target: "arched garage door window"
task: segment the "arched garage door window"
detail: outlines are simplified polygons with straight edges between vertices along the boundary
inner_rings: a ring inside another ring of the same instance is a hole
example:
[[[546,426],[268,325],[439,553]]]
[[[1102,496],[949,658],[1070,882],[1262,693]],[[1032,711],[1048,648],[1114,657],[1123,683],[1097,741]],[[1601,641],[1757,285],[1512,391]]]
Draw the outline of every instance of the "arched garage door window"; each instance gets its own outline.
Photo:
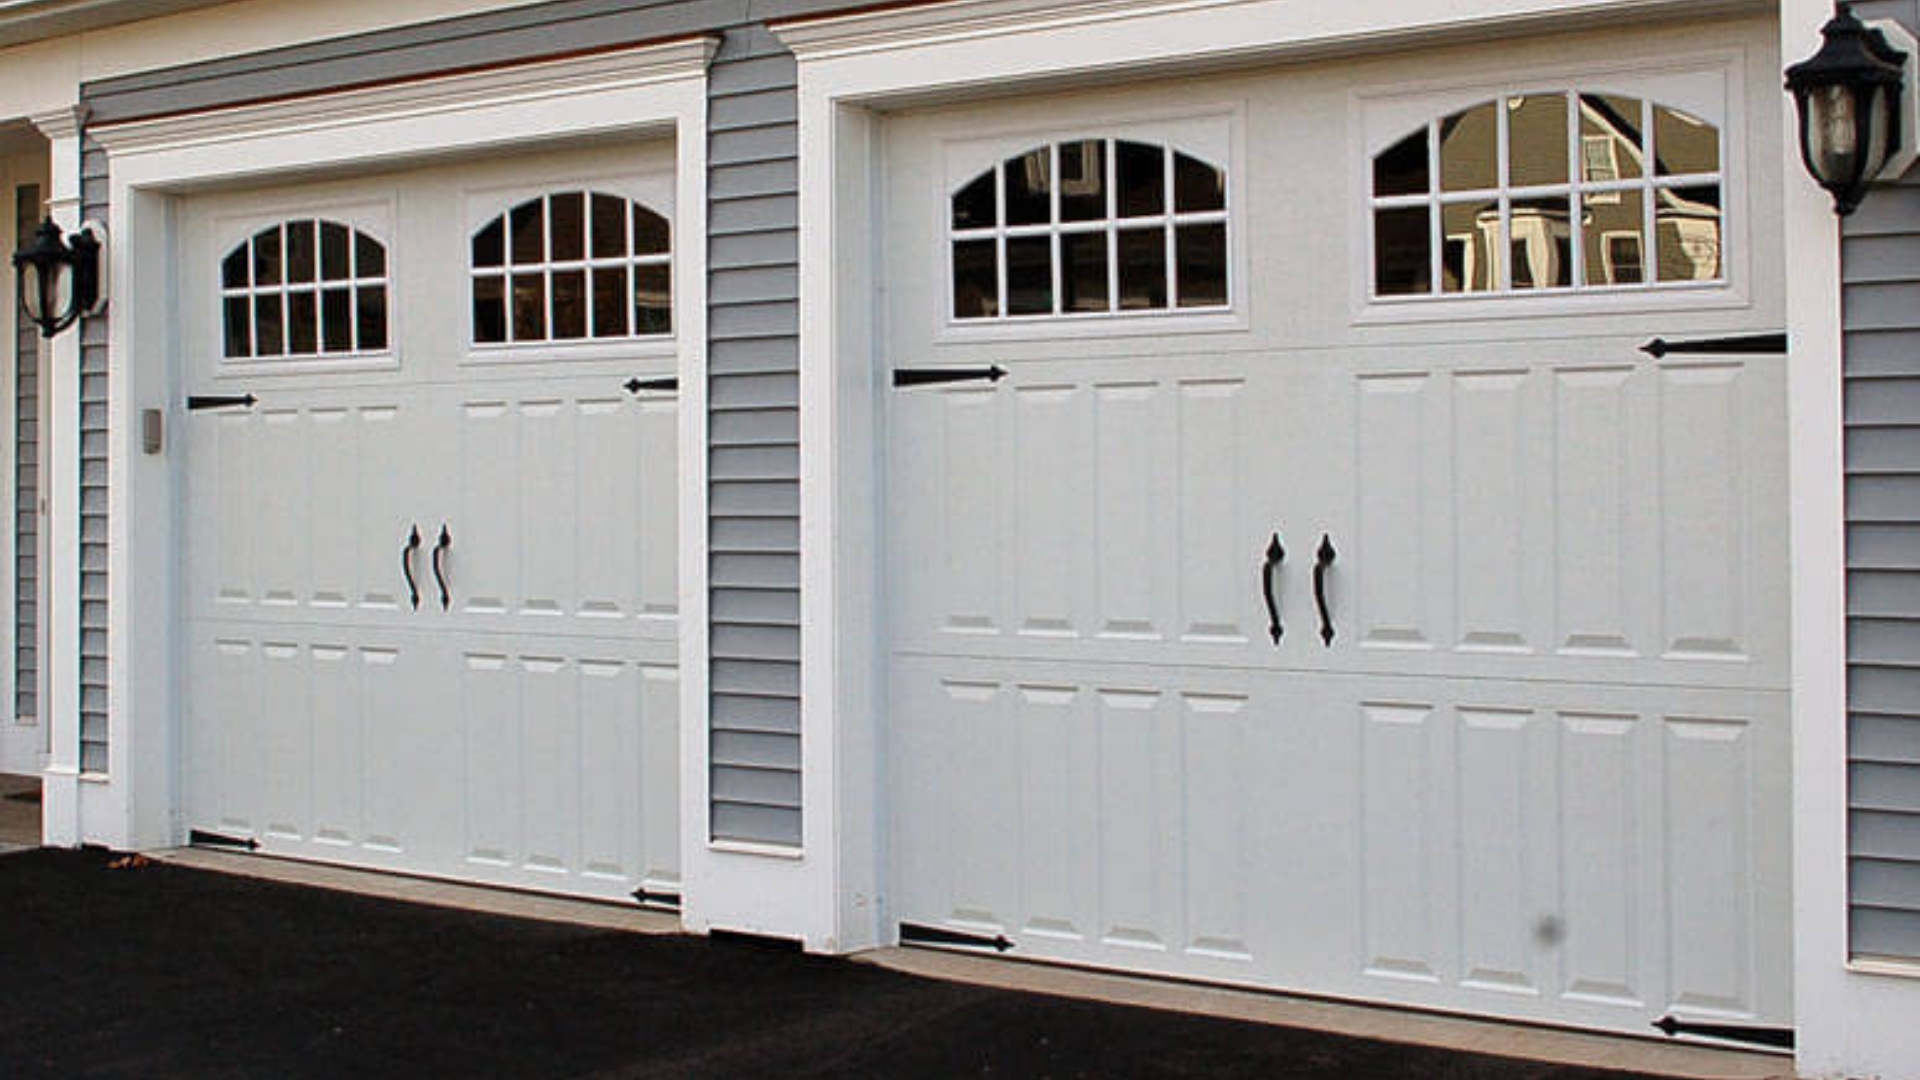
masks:
[[[549,194],[520,203],[476,231],[471,244],[472,334],[476,345],[526,344],[665,336],[672,331],[670,225],[664,216],[626,197],[596,192],[574,191]]]
[[[1219,310],[1228,306],[1228,188],[1225,170],[1173,148],[1125,139],[1081,139],[1037,147],[1007,159],[972,178],[951,196],[950,233],[953,317],[961,321],[1187,310]]]
[[[261,229],[235,247],[221,261],[224,353],[229,360],[346,356],[382,352],[388,348],[388,260],[385,246],[373,237],[338,222],[300,218]]]
[[[1382,150],[1372,160],[1373,293],[1376,297],[1658,288],[1724,281],[1722,133],[1714,124],[1658,102],[1615,93],[1556,91],[1499,97],[1436,119]]]

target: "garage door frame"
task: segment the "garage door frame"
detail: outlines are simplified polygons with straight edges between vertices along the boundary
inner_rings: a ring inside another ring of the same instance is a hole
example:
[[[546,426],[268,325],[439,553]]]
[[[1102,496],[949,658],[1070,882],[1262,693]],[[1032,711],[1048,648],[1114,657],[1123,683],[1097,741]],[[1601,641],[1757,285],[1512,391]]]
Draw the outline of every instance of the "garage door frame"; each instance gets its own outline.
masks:
[[[1119,0],[1070,8],[1043,0],[966,0],[938,6],[789,21],[773,28],[799,59],[802,271],[801,417],[803,642],[803,724],[809,735],[803,770],[808,851],[826,861],[818,884],[832,921],[807,930],[849,947],[893,942],[897,932],[887,905],[884,702],[881,578],[884,537],[882,461],[874,268],[879,235],[880,117],[886,110],[1004,95],[1014,86],[1067,85],[1258,60],[1274,60],[1593,25],[1594,20],[1703,14],[1699,6],[1662,0],[1414,0],[1393,4],[1321,4],[1276,0]],[[1796,556],[1793,572],[1796,736],[1817,723],[1838,731],[1841,691],[1824,677],[1841,634],[1829,622],[1840,604],[1837,550],[1830,537],[1838,528],[1837,417],[1820,406],[1796,411],[1790,447]],[[1838,329],[1816,306],[1828,296],[1837,312],[1837,267],[1829,257],[1803,263],[1795,256],[1797,294],[1791,304],[1796,400],[1837,404],[1837,389],[1805,373],[1838,368]],[[1797,162],[1780,162],[1792,188],[1785,226],[1790,237],[1831,236],[1831,213],[1809,198]],[[1795,806],[1840,804],[1841,778],[1832,772],[1808,776],[1796,752]],[[1789,56],[1799,44],[1799,23],[1818,25],[1809,2],[1782,0]],[[1845,879],[1837,872],[1825,885],[1835,890]]]
[[[676,361],[680,385],[680,632],[683,843],[704,836],[706,655],[705,626],[705,395],[702,377],[706,338],[705,81],[718,39],[700,36],[259,104],[105,125],[89,131],[110,155],[111,294],[117,298],[110,325],[109,477],[111,534],[108,708],[117,726],[98,810],[98,834],[125,849],[170,846],[185,841],[177,756],[184,710],[179,695],[184,654],[178,631],[184,575],[178,505],[181,464],[175,455],[142,452],[142,412],[161,410],[169,439],[183,421],[182,369],[170,279],[176,246],[175,205],[186,194],[224,185],[399,167],[448,155],[613,137],[667,137],[675,139],[675,232],[690,241],[676,244],[674,306]]]

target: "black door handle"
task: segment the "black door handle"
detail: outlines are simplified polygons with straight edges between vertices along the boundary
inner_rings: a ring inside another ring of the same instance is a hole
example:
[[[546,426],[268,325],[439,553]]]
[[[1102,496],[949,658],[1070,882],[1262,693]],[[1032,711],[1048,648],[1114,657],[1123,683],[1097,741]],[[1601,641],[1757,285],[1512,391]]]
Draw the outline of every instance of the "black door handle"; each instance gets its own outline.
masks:
[[[1316,602],[1321,623],[1321,636],[1324,644],[1330,647],[1335,637],[1335,630],[1330,616],[1326,592],[1326,573],[1336,560],[1337,554],[1328,535],[1323,534],[1323,540],[1317,551],[1314,573],[1314,586]]]
[[[450,608],[450,596],[444,566],[444,557],[452,542],[448,527],[444,523],[441,530],[432,555],[432,567],[440,592],[443,610]]]
[[[413,558],[423,542],[417,523],[412,529],[401,555],[401,566],[408,589],[412,608],[418,610],[420,602],[420,596],[413,569]]]
[[[1286,555],[1279,534],[1275,531],[1266,550],[1262,571],[1262,594],[1270,619],[1269,634],[1276,648],[1281,642],[1284,630],[1279,611],[1276,583],[1277,572]]]

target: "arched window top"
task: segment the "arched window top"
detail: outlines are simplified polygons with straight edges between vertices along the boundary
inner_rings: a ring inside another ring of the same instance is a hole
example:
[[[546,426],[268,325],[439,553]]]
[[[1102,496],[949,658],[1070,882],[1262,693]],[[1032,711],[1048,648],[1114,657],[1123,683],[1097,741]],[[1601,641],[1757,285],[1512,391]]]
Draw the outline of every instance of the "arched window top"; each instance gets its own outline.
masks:
[[[1219,309],[1228,305],[1227,176],[1225,170],[1186,152],[1149,142],[1115,138],[1091,138],[1056,142],[1025,150],[968,179],[950,195],[949,219],[954,317],[959,320],[1124,313],[1168,309]]]
[[[561,191],[529,199],[487,222],[473,236],[471,246],[473,341],[479,345],[527,344],[662,336],[671,332],[671,226],[666,216],[623,196],[595,191]]]
[[[230,250],[221,263],[225,357],[232,360],[314,357],[381,352],[388,348],[388,263],[386,246],[377,238],[339,222],[310,218],[289,220],[259,230]]]
[[[1374,294],[1381,297],[1655,287],[1724,279],[1722,131],[1708,120],[1654,100],[1609,92],[1547,90],[1489,99],[1434,119],[1378,152],[1370,162],[1375,258]]]

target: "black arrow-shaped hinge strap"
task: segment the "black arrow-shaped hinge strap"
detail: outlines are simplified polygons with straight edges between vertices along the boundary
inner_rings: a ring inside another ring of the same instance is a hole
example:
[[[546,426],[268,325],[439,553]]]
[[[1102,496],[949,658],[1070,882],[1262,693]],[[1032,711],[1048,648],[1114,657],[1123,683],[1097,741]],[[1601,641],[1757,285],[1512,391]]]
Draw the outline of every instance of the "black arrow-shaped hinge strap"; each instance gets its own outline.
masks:
[[[669,377],[649,379],[641,379],[636,376],[623,385],[630,394],[636,395],[645,391],[677,391],[679,387],[679,380],[675,377]]]
[[[1781,1049],[1793,1049],[1796,1041],[1795,1031],[1791,1028],[1757,1027],[1702,1022],[1682,1021],[1668,1014],[1651,1025],[1669,1036],[1688,1035],[1713,1038]]]
[[[1641,346],[1641,351],[1657,359],[1670,355],[1785,354],[1788,350],[1787,334],[1775,333],[1673,342],[1658,337]]]
[[[919,924],[901,923],[899,927],[899,939],[904,944],[924,944],[989,949],[1003,953],[1015,947],[1004,934],[990,937]]]
[[[244,407],[250,408],[256,404],[258,399],[251,392],[243,395],[199,395],[189,396],[186,403],[187,410],[191,412],[225,408]]]
[[[644,906],[664,908],[679,910],[682,904],[681,895],[676,892],[653,891],[642,887],[631,894],[638,903]]]
[[[897,368],[892,371],[892,382],[896,388],[969,381],[986,381],[996,383],[1007,376],[1008,372],[997,365],[981,368]]]
[[[252,838],[240,838],[196,829],[189,832],[189,842],[191,846],[229,848],[253,851],[259,848],[259,842]]]

